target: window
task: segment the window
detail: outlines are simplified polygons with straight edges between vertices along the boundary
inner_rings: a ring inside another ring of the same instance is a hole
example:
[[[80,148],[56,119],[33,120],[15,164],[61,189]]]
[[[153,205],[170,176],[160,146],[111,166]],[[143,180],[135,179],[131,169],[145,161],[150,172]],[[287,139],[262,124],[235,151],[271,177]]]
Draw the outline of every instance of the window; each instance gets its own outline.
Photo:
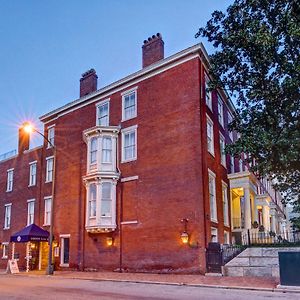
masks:
[[[226,169],[226,161],[225,146],[225,139],[220,133],[220,153],[221,159],[221,163]]]
[[[28,208],[27,221],[27,225],[33,224],[34,222],[34,212],[35,200],[28,200],[27,202]]]
[[[228,205],[228,201],[227,188],[227,184],[223,182],[222,183],[222,195],[223,209],[224,225],[229,226],[229,220]]]
[[[211,119],[207,116],[207,144],[208,150],[213,156],[214,154],[214,140],[213,127],[213,123]]]
[[[133,126],[128,128],[127,128],[122,131],[122,162],[132,161],[137,159],[137,126]]]
[[[230,125],[232,123],[233,119],[233,118],[230,112],[228,112],[228,125]],[[233,131],[231,131],[228,129],[229,136],[232,141],[233,141]]]
[[[224,244],[230,244],[230,236],[228,231],[224,231]]]
[[[218,242],[218,233],[217,228],[211,227],[211,242]]]
[[[9,250],[8,252],[9,243],[8,242],[4,242],[3,244],[2,242],[2,259],[7,259],[8,257]]]
[[[29,177],[29,186],[35,186],[36,184],[36,177],[37,167],[37,163],[35,162],[31,162],[29,165],[30,172]]]
[[[97,162],[97,157],[98,139],[95,137],[93,137],[90,142],[91,143],[90,148],[90,165],[95,165]]]
[[[52,127],[48,127],[48,146],[46,147],[51,148],[53,145],[54,147],[54,142],[55,130],[54,125],[50,126]]]
[[[5,214],[4,225],[4,229],[9,229],[11,224],[11,208],[12,204],[6,204],[5,207]]]
[[[232,156],[230,156],[230,172],[233,173],[235,172],[234,165],[234,157]]]
[[[137,116],[137,88],[134,89],[123,93],[122,94],[122,121],[124,121],[133,118]]]
[[[111,163],[112,161],[112,141],[111,137],[103,137],[102,142],[102,163]]]
[[[206,104],[210,109],[211,111],[212,109],[212,93],[213,92],[209,91],[209,83],[210,81],[208,76],[206,74],[205,76],[205,92],[206,100]]]
[[[215,174],[209,170],[209,193],[210,211],[210,216],[212,221],[217,222],[217,214],[216,197],[215,179]]]
[[[110,217],[111,215],[112,197],[111,189],[112,185],[110,182],[103,182],[102,184],[102,188],[101,207],[101,217]]]
[[[104,100],[104,101],[98,104],[97,105],[97,125],[100,126],[109,126],[109,98],[108,100]]]
[[[222,98],[218,95],[218,119],[221,126],[224,127],[224,111],[223,102]]]
[[[51,197],[48,197],[44,198],[45,203],[44,218],[44,226],[47,226],[51,224],[51,219],[52,199]]]
[[[54,157],[50,157],[46,158],[46,183],[48,182],[52,182],[53,178],[53,171]]]
[[[7,190],[5,191],[9,192],[13,190],[13,181],[14,169],[11,169],[7,170]]]
[[[242,172],[243,172],[243,162],[241,158],[239,161],[239,171]]]
[[[96,202],[97,188],[96,184],[91,184],[89,188],[90,188],[89,193],[88,211],[88,214],[89,218],[95,218],[96,216]]]

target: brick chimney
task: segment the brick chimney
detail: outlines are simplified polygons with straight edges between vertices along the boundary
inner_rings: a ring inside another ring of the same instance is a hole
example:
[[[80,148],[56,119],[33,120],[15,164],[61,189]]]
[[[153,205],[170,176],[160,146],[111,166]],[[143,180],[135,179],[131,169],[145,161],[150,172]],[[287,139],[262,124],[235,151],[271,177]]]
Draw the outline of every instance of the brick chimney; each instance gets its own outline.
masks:
[[[80,80],[80,97],[84,96],[88,94],[97,90],[97,81],[98,77],[95,70],[93,69],[91,69],[86,72],[82,74],[82,76]]]
[[[142,52],[143,68],[148,66],[164,58],[164,43],[162,39],[162,35],[159,33],[148,38],[148,40],[144,40],[144,44],[142,47]]]
[[[19,132],[18,149],[18,153],[20,154],[24,152],[25,150],[29,150],[30,142],[30,134],[26,132],[25,132],[23,128],[26,123],[25,123],[19,128]]]

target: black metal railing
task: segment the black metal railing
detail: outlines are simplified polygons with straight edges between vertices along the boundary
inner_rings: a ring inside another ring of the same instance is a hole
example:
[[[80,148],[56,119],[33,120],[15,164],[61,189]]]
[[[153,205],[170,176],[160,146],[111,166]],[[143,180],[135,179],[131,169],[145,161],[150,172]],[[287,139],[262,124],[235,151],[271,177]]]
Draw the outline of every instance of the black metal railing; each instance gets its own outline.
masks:
[[[235,257],[245,249],[246,249],[246,246],[244,245],[228,245],[224,244],[222,247],[222,265],[224,265],[234,258]]]
[[[242,234],[242,244],[245,245],[251,246],[251,245],[255,246],[256,245],[285,245],[289,246],[289,245],[293,246],[295,244],[300,244],[300,231],[288,231],[280,233],[276,233],[272,231],[254,232],[250,232],[250,230],[248,230],[248,231]]]

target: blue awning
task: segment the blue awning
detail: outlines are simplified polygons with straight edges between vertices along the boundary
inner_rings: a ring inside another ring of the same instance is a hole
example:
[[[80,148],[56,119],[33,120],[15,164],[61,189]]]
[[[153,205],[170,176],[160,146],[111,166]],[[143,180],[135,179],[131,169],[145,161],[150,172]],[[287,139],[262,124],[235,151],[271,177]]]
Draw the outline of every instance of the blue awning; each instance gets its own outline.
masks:
[[[13,242],[18,243],[22,243],[32,241],[30,242],[39,241],[48,241],[49,236],[49,232],[45,230],[34,224],[32,224],[27,226],[20,231],[17,232],[11,236],[10,241]]]

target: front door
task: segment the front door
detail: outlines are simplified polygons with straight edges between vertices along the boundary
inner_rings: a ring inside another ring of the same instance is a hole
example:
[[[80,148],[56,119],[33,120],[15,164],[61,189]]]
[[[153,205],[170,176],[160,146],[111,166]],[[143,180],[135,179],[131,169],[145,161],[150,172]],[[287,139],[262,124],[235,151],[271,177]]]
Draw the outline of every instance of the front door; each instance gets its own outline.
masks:
[[[70,242],[70,237],[61,237],[61,250],[60,265],[64,267],[69,267],[69,260]]]

